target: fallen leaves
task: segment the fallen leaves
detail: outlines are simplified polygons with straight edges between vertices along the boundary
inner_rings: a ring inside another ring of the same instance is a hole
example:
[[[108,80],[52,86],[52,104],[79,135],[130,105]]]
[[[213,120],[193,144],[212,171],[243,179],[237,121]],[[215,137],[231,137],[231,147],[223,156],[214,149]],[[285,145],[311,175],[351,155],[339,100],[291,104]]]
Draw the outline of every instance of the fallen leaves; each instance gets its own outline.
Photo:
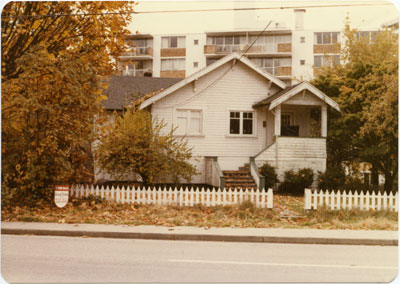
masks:
[[[314,211],[304,212],[303,198],[274,194],[274,209],[255,208],[252,204],[242,204],[238,206],[226,206],[206,207],[198,205],[191,207],[167,206],[128,204],[118,204],[113,202],[97,200],[95,202],[89,198],[74,200],[61,209],[50,205],[43,204],[36,208],[21,207],[9,208],[2,207],[2,221],[46,222],[79,224],[80,223],[137,225],[151,225],[164,226],[171,230],[177,226],[194,226],[201,227],[207,230],[212,227],[229,227],[280,228],[307,228],[330,229],[358,229],[381,230],[397,230],[397,216],[396,212],[340,211],[333,211],[323,208]]]

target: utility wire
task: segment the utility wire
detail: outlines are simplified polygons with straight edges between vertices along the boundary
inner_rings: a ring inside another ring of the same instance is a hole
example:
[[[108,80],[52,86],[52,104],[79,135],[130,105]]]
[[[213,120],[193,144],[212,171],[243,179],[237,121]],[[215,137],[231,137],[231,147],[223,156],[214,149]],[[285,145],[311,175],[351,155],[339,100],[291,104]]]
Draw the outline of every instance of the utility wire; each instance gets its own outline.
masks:
[[[390,3],[361,3],[359,4],[343,4],[321,5],[299,6],[292,6],[270,7],[263,7],[255,8],[257,7],[247,8],[232,8],[210,9],[182,10],[176,10],[144,11],[118,12],[87,13],[61,14],[30,15],[16,15],[2,16],[3,19],[15,18],[19,19],[32,18],[59,17],[76,16],[94,16],[117,15],[142,14],[152,14],[175,13],[182,13],[205,12],[213,12],[236,11],[240,11],[263,10],[274,10],[295,9],[318,8],[343,7],[375,6],[392,5],[394,4]]]

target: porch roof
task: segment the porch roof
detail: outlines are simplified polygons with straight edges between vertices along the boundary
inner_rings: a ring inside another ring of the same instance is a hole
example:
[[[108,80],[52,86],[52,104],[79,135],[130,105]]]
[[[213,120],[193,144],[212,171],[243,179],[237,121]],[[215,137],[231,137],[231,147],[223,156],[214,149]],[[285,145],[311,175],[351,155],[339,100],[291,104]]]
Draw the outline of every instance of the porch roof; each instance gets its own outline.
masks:
[[[338,104],[332,99],[319,90],[308,82],[302,82],[295,85],[286,88],[280,91],[253,105],[253,108],[256,108],[269,105],[269,109],[271,110],[288,100],[292,97],[298,94],[303,90],[307,90],[311,93],[330,106],[340,112],[340,108]]]

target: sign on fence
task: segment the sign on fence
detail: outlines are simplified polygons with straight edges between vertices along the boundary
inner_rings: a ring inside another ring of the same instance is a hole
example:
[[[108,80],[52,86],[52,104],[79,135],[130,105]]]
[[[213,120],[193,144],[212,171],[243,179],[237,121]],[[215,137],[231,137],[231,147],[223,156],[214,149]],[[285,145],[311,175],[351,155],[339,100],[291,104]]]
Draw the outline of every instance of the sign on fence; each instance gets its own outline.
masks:
[[[54,196],[55,200],[55,203],[57,207],[62,208],[68,203],[69,193],[69,189],[70,189],[68,185],[56,185],[55,188]]]

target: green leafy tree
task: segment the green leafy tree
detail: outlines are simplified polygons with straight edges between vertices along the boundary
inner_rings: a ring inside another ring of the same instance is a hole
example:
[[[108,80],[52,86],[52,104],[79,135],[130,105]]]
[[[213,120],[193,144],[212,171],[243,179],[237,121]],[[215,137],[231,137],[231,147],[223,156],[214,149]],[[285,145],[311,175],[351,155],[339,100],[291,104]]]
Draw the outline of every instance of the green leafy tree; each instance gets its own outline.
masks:
[[[29,201],[33,198],[47,198],[53,184],[60,183],[70,183],[86,181],[90,178],[90,169],[87,165],[91,158],[90,147],[93,136],[95,117],[99,116],[101,109],[102,90],[105,86],[100,82],[112,73],[115,67],[109,59],[124,50],[123,35],[128,33],[126,27],[130,20],[129,12],[133,10],[131,2],[26,2],[9,2],[2,10],[1,26],[2,64],[2,203]]]
[[[343,64],[324,68],[318,71],[318,75],[312,83],[338,102],[342,110],[341,114],[330,113],[329,122],[328,145],[328,161],[331,166],[338,167],[344,162],[367,162],[371,164],[373,173],[381,172],[385,173],[385,189],[390,190],[397,175],[398,167],[398,148],[397,144],[398,134],[398,36],[392,32],[387,30],[378,32],[375,36],[375,41],[368,38],[358,38],[356,30],[351,29],[347,23],[344,33],[346,40],[342,53]]]
[[[151,118],[151,114],[146,111],[137,111],[133,109],[128,109],[121,116],[114,114],[114,122],[106,124],[100,129],[100,138],[95,150],[95,156],[96,164],[101,169],[112,175],[118,179],[125,178],[131,174],[139,174],[142,178],[144,183],[147,184],[154,182],[155,178],[162,178],[166,176],[171,176],[176,184],[181,177],[189,181],[196,172],[196,168],[189,160],[196,160],[184,137],[178,138],[174,136],[174,129],[167,133],[162,132],[167,123]]]

